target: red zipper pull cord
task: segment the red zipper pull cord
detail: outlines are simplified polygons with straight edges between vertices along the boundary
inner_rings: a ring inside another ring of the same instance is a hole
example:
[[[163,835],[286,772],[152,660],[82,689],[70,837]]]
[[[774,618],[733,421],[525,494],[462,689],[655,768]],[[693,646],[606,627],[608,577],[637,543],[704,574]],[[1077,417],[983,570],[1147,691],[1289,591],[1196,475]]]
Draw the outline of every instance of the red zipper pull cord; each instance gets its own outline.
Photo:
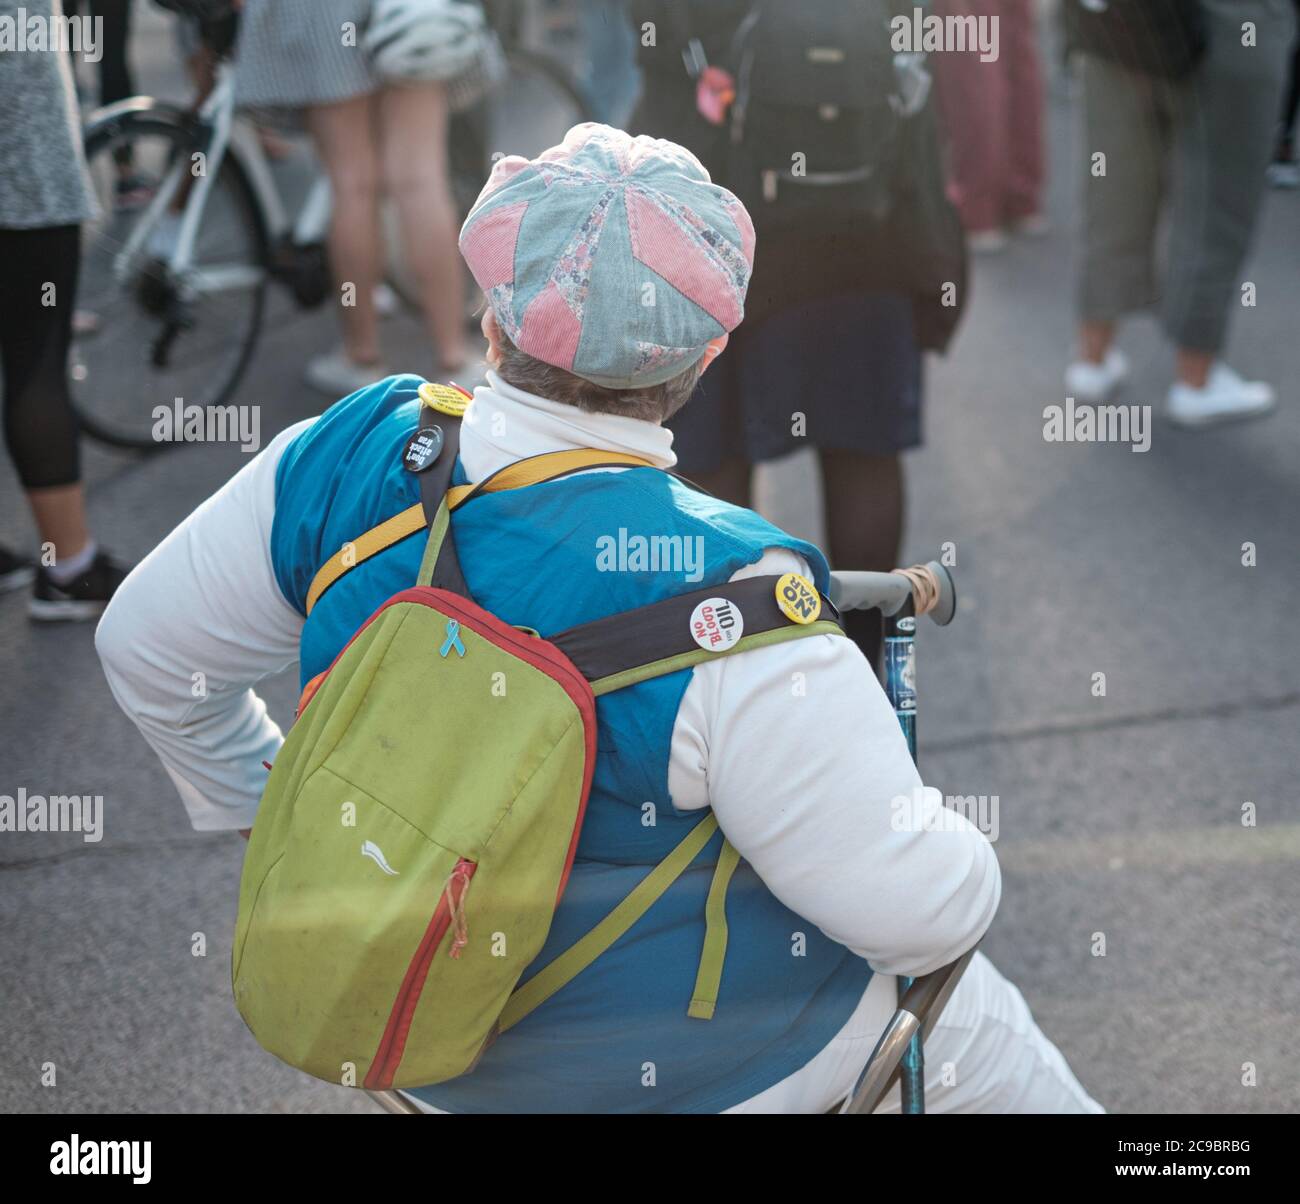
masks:
[[[449,878],[445,890],[451,921],[454,927],[455,935],[449,951],[449,957],[458,960],[468,940],[467,923],[464,908],[465,899],[470,885],[470,876],[459,864]],[[459,877],[463,884],[458,898],[453,889],[453,885]]]

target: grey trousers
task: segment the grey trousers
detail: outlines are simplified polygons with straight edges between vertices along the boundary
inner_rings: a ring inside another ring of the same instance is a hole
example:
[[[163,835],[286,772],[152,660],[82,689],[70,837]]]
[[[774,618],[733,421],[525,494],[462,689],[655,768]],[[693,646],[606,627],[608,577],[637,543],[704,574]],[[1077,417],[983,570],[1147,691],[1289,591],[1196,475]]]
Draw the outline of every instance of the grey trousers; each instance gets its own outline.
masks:
[[[1262,199],[1295,28],[1292,0],[1199,0],[1207,20],[1208,48],[1202,60],[1184,80],[1172,81],[1142,74],[1088,55],[1078,56],[1081,90],[1082,259],[1078,300],[1079,315],[1083,321],[1111,321],[1136,310],[1158,308],[1168,337],[1180,348],[1217,354],[1225,341],[1229,316],[1240,300],[1238,274],[1248,251]],[[1157,232],[1163,217],[1168,225],[1165,272],[1158,273]],[[1243,22],[1254,22],[1256,45],[1243,46]],[[1093,156],[1105,154],[1105,175],[1093,174]]]

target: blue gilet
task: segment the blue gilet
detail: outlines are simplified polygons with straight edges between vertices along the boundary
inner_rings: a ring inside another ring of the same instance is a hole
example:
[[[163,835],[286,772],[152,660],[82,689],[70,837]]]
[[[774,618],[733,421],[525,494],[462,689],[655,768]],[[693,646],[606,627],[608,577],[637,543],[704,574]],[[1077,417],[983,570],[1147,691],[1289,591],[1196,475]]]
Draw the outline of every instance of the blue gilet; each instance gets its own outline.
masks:
[[[650,911],[602,957],[488,1048],[476,1068],[461,1079],[419,1089],[417,1095],[449,1112],[718,1112],[765,1090],[808,1063],[846,1024],[872,976],[869,965],[785,907],[743,860],[727,892],[729,939],[716,1014],[707,1022],[687,1015],[704,936],[705,901],[722,841],[720,833]],[[828,570],[822,553],[748,511],[691,490],[666,473],[646,468],[584,475],[478,497],[454,513],[453,531],[464,575],[475,601],[507,622],[547,634],[727,579],[770,547],[790,548],[809,563],[819,588],[826,589]],[[520,981],[525,981],[594,927],[704,816],[675,809],[667,787],[671,734],[692,670],[687,669],[598,698],[598,762],[573,870],[544,948]],[[278,469],[271,551],[277,581],[288,602],[304,614],[308,588],[319,567],[343,544],[419,501],[418,480],[400,466],[403,446],[419,424],[418,377],[391,377],[336,404],[286,449]],[[421,532],[356,566],[324,594],[307,619],[300,644],[303,683],[326,669],[356,630],[388,597],[414,584],[426,541]],[[597,541],[619,534],[695,538],[703,552],[702,581],[663,571],[600,571]]]

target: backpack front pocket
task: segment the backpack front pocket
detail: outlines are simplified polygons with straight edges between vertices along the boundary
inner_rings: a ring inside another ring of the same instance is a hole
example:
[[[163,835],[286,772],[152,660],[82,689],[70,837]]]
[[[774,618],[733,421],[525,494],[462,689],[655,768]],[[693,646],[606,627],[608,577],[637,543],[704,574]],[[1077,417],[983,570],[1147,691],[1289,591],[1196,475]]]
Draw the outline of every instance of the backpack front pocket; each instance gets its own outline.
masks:
[[[296,798],[289,842],[263,881],[235,958],[234,985],[237,1002],[254,1032],[272,1052],[322,1078],[347,1085],[387,1086],[403,1057],[407,1036],[434,957],[451,957],[453,945],[465,942],[469,885],[477,866],[459,852],[437,845],[408,821],[323,766],[306,779]],[[478,1049],[463,1049],[466,1066]],[[447,1050],[453,1061],[461,1051]]]
[[[232,970],[236,1003],[259,1043],[283,1060],[328,1081],[372,1089],[426,1085],[465,1074],[481,1055],[518,980],[543,945],[574,858],[595,759],[595,701],[585,681],[559,649],[517,631],[465,601],[432,589],[415,589],[391,599],[354,638],[317,686],[276,759],[246,856]]]

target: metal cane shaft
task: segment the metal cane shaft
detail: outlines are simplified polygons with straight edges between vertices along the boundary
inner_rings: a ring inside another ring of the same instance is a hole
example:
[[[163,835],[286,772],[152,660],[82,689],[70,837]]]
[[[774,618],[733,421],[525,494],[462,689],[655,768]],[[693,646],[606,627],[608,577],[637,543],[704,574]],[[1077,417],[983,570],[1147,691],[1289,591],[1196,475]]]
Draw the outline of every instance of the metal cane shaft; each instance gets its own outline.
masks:
[[[895,614],[884,616],[884,663],[886,692],[904,734],[912,757],[916,760],[916,689],[915,638],[916,622],[911,598]],[[910,1040],[899,1064],[901,1109],[904,1114],[920,1114],[924,1112],[924,1059],[922,1038],[919,1031]],[[899,1002],[915,981],[909,977],[899,977],[897,987]]]

